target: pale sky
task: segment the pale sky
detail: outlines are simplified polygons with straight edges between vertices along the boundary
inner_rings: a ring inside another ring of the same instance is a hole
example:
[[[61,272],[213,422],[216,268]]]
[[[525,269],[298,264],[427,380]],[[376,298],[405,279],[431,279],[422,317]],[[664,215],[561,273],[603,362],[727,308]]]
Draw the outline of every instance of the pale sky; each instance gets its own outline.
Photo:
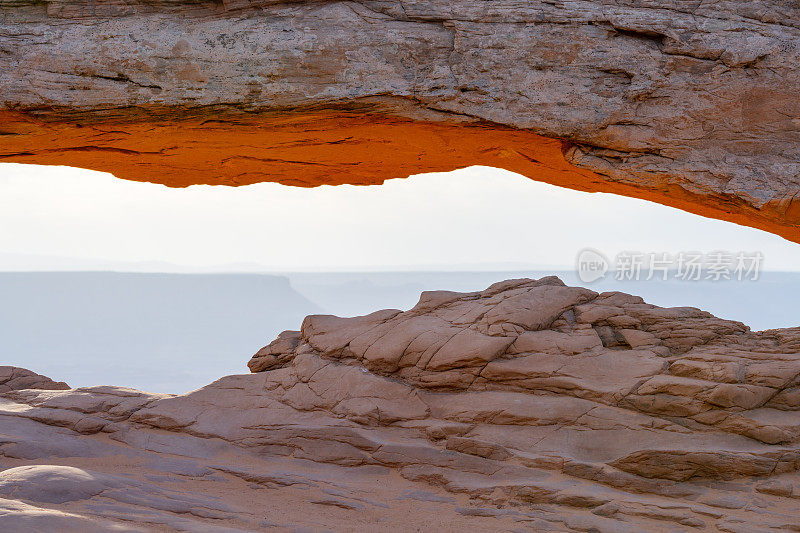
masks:
[[[702,217],[641,200],[600,193],[583,193],[536,182],[511,172],[481,166],[451,172],[420,175],[389,181],[383,186],[329,186],[307,189],[265,183],[236,188],[200,186],[179,189],[118,179],[109,174],[67,167],[0,164],[0,270],[106,269],[140,271],[229,271],[366,270],[571,268],[580,249],[592,247],[611,257],[622,250],[676,254],[682,251],[762,252],[767,270],[800,270],[800,246],[762,231]]]

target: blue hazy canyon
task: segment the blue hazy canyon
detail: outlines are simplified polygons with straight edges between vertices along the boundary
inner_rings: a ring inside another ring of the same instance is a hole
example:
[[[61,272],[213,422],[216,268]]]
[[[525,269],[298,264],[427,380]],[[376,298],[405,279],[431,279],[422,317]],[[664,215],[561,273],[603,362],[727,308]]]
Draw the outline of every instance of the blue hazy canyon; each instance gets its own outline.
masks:
[[[479,291],[494,282],[515,277],[539,277],[556,274],[569,285],[581,285],[574,272],[513,271],[509,272],[415,272],[247,274],[170,274],[95,272],[0,272],[0,363],[33,369],[74,386],[119,385],[155,392],[182,393],[204,385],[226,374],[247,373],[247,359],[284,329],[298,329],[305,315],[319,313],[354,316],[385,308],[408,309],[415,304],[422,290]],[[796,326],[796,295],[800,293],[800,273],[764,272],[756,282],[618,281],[611,279],[584,285],[596,291],[618,290],[642,296],[647,302],[662,306],[694,306],[724,318],[742,321],[755,330]]]

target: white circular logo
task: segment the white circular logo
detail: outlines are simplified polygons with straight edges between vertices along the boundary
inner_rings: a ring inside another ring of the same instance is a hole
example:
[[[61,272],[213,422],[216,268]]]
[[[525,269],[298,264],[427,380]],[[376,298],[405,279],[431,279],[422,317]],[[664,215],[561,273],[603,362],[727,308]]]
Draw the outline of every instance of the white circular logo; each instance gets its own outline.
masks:
[[[576,264],[576,269],[579,279],[585,283],[590,283],[598,280],[604,278],[609,268],[609,263],[606,257],[598,251],[590,248],[585,248],[578,254]]]

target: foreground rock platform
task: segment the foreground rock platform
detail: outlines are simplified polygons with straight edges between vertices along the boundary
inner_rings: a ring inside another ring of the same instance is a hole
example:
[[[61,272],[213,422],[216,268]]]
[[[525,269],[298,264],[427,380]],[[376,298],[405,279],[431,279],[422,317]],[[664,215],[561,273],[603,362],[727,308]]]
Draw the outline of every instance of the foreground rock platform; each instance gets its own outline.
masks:
[[[183,186],[198,183],[239,185],[269,180],[300,185],[380,183],[388,178],[481,164],[513,170],[531,178],[583,190],[611,192],[648,199],[704,215],[759,227],[800,243],[800,101],[795,97],[800,80],[800,8],[789,0],[654,1],[433,1],[401,0],[317,1],[227,0],[220,2],[145,0],[16,0],[0,2],[0,161],[78,166],[111,172],[120,177]]]
[[[397,531],[434,530],[537,531],[797,531],[800,490],[800,328],[752,332],[745,326],[693,308],[659,308],[625,293],[598,293],[550,278],[507,280],[476,293],[426,292],[410,311],[386,310],[360,317],[308,316],[299,331],[284,332],[250,360],[252,374],[228,376],[187,395],[150,394],[114,386],[65,390],[14,390],[0,393],[0,528],[4,531],[207,531],[298,530]]]

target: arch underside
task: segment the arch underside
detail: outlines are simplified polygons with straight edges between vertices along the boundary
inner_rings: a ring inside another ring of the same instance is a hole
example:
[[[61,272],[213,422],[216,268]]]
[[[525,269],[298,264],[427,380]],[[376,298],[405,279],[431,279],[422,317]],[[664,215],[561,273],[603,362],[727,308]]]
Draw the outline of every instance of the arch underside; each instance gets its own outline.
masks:
[[[0,3],[0,162],[67,165],[111,172],[118,177],[181,186],[204,183],[235,185],[266,181],[305,186],[348,183],[371,184],[419,173],[483,164],[515,171],[533,179],[582,190],[610,192],[650,200],[696,213],[760,228],[800,243],[800,24],[800,8],[783,1],[729,0],[723,3],[607,2],[352,0],[278,1],[268,0],[180,1],[150,0],[18,0]]]
[[[371,185],[426,172],[443,172],[474,165],[503,168],[539,181],[581,191],[612,193],[652,201],[708,217],[720,219],[769,231],[800,243],[800,201],[755,207],[737,196],[705,191],[672,176],[653,171],[652,180],[626,179],[625,173],[605,174],[586,162],[587,147],[575,142],[550,138],[525,130],[487,122],[426,120],[390,115],[369,107],[357,109],[352,108],[320,108],[248,113],[221,108],[197,110],[151,109],[147,111],[98,113],[76,117],[71,114],[0,112],[0,162],[71,166],[112,173],[119,178],[182,187],[198,184],[240,186],[266,181],[301,187],[348,184]]]

